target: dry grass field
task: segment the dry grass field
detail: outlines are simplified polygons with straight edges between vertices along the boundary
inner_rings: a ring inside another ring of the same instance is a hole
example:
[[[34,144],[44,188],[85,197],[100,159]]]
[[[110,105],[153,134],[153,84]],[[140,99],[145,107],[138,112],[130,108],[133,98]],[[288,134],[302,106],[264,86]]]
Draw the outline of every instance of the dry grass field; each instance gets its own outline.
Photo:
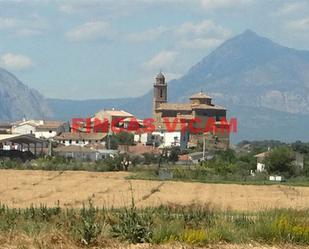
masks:
[[[96,206],[117,207],[131,204],[131,187],[137,207],[154,206],[162,204],[176,205],[207,204],[225,210],[253,211],[268,208],[293,208],[298,209],[309,208],[309,188],[303,187],[282,186],[278,185],[268,186],[221,184],[187,183],[183,182],[168,182],[137,180],[126,180],[125,178],[130,173],[118,172],[105,173],[85,172],[57,172],[35,171],[0,170],[0,202],[11,207],[28,207],[32,204],[34,205],[45,204],[48,206],[54,206],[59,202],[61,207],[80,207],[91,198]]]

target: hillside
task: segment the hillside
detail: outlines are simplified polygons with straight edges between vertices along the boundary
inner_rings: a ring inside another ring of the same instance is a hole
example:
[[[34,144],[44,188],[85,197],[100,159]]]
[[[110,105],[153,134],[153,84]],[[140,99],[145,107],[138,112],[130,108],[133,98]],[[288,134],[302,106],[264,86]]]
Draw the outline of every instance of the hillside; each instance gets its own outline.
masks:
[[[12,74],[5,70],[0,67],[0,121],[11,121],[18,120],[24,118],[49,118],[51,115],[51,111],[45,98],[35,90],[29,88],[25,85]]]
[[[233,38],[228,40],[194,66],[180,79],[169,82],[169,101],[182,102],[188,101],[188,97],[201,89],[213,96],[215,103],[223,105],[228,109],[228,116],[238,117],[239,129],[238,135],[233,135],[234,142],[244,139],[277,139],[288,141],[299,139],[309,140],[309,136],[306,132],[307,124],[309,120],[309,52],[288,48],[275,43],[268,39],[260,36],[249,30]],[[51,107],[61,118],[70,118],[73,114],[77,116],[87,116],[102,108],[115,107],[125,109],[141,117],[151,116],[152,88],[146,95],[136,98],[78,101],[57,100],[53,99],[48,101]],[[152,79],[149,79],[149,86],[152,87]]]

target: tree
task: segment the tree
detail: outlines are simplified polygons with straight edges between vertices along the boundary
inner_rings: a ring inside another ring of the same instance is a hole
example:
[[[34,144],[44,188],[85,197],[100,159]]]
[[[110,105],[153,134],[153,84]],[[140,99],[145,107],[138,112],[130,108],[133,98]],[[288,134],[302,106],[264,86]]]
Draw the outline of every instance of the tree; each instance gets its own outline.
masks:
[[[276,148],[272,150],[266,158],[265,163],[269,173],[281,173],[290,176],[294,174],[294,170],[295,170],[292,163],[294,160],[294,153],[292,149],[290,147],[286,146],[282,146]]]
[[[134,135],[131,133],[125,132],[121,132],[117,134],[114,134],[108,137],[109,141],[108,143],[109,147],[109,149],[114,149],[114,150],[118,149],[118,146],[121,145],[133,145],[134,139]]]
[[[134,135],[132,133],[126,132],[121,132],[115,135],[118,141],[118,144],[123,145],[133,145],[134,139]]]
[[[172,147],[169,154],[168,159],[169,161],[174,162],[174,163],[178,161],[180,152],[180,149],[177,147]]]

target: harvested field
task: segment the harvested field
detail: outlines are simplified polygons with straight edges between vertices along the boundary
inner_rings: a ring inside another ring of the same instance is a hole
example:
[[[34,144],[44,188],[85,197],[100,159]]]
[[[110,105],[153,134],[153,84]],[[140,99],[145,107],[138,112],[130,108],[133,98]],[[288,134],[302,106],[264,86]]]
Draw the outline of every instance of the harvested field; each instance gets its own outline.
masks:
[[[61,207],[80,207],[91,198],[96,206],[115,207],[120,207],[131,203],[131,188],[133,189],[134,199],[138,207],[155,206],[162,204],[176,205],[207,204],[225,210],[253,211],[268,208],[293,208],[298,209],[309,208],[309,188],[275,185],[269,186],[225,184],[212,184],[177,182],[169,182],[138,180],[127,180],[124,178],[131,173],[117,172],[104,173],[90,172],[64,172],[0,170],[0,202],[11,207],[28,207],[32,204],[36,205],[45,204],[48,206],[54,206],[59,202]]]

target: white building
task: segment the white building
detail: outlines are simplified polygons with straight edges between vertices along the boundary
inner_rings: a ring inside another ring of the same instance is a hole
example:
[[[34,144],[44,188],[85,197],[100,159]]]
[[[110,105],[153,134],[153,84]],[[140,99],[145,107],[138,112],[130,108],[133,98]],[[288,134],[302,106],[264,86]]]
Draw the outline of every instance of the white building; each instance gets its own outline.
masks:
[[[23,121],[15,123],[12,127],[12,133],[15,134],[24,134],[22,135],[32,134],[37,138],[49,139],[54,137],[61,133],[66,131],[70,128],[68,124],[61,121],[56,121],[34,120],[23,120]]]
[[[107,137],[107,133],[89,133],[75,132],[73,133],[67,132],[63,133],[62,133],[54,138],[55,141],[66,146],[70,146],[72,145],[84,147],[84,146],[92,144],[100,144],[104,146],[105,146]]]
[[[266,151],[268,152],[264,152],[256,155],[255,156],[257,159],[257,165],[256,172],[265,172],[266,170],[265,163],[265,159],[268,155],[270,151]]]
[[[105,159],[109,157],[114,157],[118,152],[119,151],[111,150],[97,150],[93,148],[88,147],[84,147],[73,145],[69,145],[71,146],[65,146],[54,149],[54,154],[60,156],[77,160],[87,160],[94,161],[101,160]]]
[[[167,132],[163,131],[161,132],[157,131],[157,132],[148,133],[136,134],[134,137],[134,141],[140,143],[144,145],[150,145],[164,147],[164,148],[169,147],[173,147],[175,146],[180,147],[181,150],[185,150],[187,147],[189,139],[189,133],[187,132],[176,131],[174,132]]]

